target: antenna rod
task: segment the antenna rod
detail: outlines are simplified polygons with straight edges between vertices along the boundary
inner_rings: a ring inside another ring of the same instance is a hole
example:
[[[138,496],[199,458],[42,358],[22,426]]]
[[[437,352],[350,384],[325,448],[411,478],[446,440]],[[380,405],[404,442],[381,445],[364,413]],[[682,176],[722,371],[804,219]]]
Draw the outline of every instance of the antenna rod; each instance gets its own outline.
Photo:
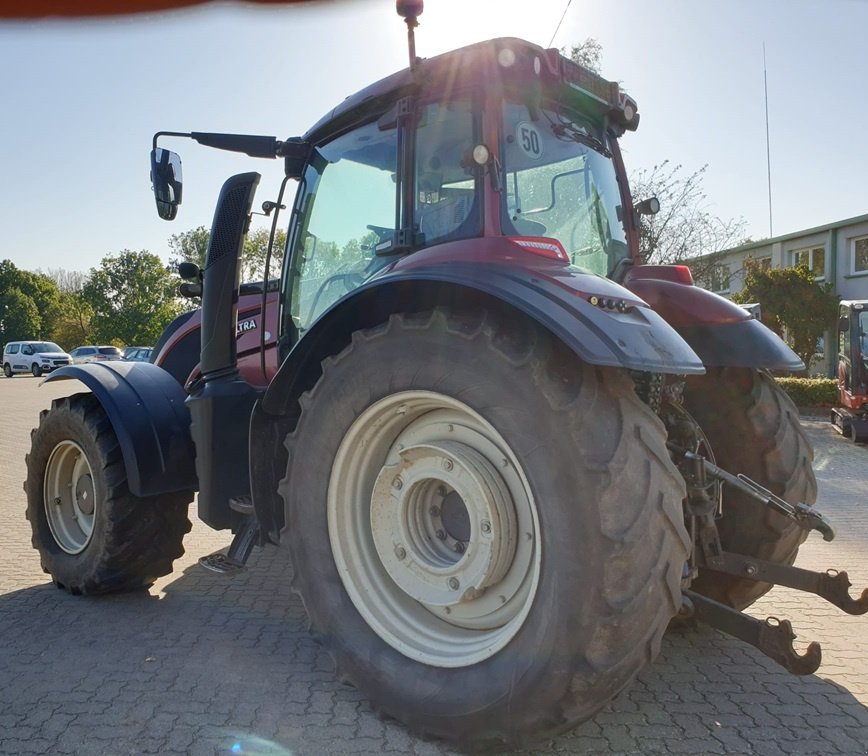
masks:
[[[771,238],[773,235],[772,210],[772,193],[771,182],[770,159],[769,123],[768,108],[768,92],[767,83],[766,60],[765,44],[763,40],[763,59],[764,81],[765,103],[766,146],[767,148],[767,172],[768,192],[769,214],[769,233]]]
[[[415,39],[414,30],[419,24],[417,18],[423,12],[424,0],[396,0],[396,9],[398,14],[405,19],[408,29],[409,64],[411,71],[416,69],[417,61],[415,49]]]
[[[419,25],[415,16],[410,16],[405,19],[408,29],[409,66],[412,71],[416,66],[417,59],[415,49],[415,41],[414,28]]]

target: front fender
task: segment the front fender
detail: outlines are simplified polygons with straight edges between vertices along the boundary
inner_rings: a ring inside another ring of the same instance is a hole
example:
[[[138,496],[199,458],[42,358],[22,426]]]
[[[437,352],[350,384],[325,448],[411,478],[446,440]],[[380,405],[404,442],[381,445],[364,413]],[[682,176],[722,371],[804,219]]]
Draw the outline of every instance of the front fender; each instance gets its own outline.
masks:
[[[77,378],[91,390],[106,412],[119,442],[126,470],[129,490],[136,496],[141,497],[181,490],[194,490],[199,487],[195,471],[195,451],[190,432],[190,414],[185,404],[186,394],[169,373],[150,363],[113,361],[66,366],[51,373],[44,382]]]

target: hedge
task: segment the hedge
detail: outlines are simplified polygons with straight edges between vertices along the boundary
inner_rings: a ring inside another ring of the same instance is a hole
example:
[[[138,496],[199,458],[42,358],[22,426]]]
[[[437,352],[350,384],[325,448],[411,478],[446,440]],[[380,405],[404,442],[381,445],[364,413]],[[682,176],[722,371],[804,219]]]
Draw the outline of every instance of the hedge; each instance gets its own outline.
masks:
[[[775,379],[777,383],[790,397],[798,407],[831,407],[837,405],[837,380],[830,378],[813,378],[779,377]]]

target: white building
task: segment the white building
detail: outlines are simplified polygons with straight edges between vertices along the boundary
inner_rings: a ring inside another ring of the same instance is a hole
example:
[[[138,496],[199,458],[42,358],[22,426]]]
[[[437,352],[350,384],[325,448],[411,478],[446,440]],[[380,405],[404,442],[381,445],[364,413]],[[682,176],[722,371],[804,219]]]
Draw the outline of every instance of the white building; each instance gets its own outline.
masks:
[[[716,265],[708,286],[711,290],[728,297],[743,289],[746,261],[751,260],[773,268],[788,267],[804,262],[812,269],[820,282],[832,282],[837,295],[843,300],[868,299],[868,214],[829,224],[749,243],[715,254]],[[836,355],[826,349],[825,362],[814,366],[813,372],[835,375]],[[833,343],[833,334],[827,333],[825,343]]]

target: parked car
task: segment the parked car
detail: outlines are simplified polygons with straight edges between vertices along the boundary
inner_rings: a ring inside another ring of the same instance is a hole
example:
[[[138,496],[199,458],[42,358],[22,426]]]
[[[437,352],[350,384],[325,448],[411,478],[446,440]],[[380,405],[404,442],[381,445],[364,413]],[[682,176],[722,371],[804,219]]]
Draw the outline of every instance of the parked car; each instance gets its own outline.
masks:
[[[122,354],[119,348],[111,345],[85,345],[74,349],[71,353],[72,361],[76,364],[114,360],[122,360]]]
[[[30,372],[36,377],[73,362],[71,356],[55,343],[43,341],[16,341],[5,344],[3,355],[3,373],[9,379],[16,373]]]
[[[149,362],[153,349],[152,347],[128,347],[123,350],[123,359],[129,361],[136,361]]]

